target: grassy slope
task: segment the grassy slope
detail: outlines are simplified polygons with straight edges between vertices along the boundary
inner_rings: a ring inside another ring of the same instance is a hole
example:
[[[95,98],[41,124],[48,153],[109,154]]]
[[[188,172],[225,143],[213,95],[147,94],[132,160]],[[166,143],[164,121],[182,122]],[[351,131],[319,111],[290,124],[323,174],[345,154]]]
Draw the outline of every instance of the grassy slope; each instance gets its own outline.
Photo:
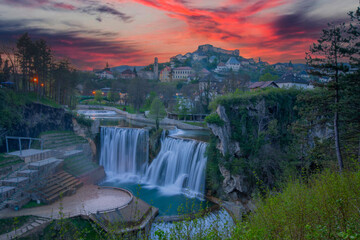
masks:
[[[269,194],[265,199],[258,202],[256,211],[248,217],[247,221],[241,223],[236,227],[234,236],[238,239],[360,239],[360,170],[353,172],[340,173],[327,171],[312,178],[308,183],[298,180],[292,181],[286,185],[281,193],[277,194]]]

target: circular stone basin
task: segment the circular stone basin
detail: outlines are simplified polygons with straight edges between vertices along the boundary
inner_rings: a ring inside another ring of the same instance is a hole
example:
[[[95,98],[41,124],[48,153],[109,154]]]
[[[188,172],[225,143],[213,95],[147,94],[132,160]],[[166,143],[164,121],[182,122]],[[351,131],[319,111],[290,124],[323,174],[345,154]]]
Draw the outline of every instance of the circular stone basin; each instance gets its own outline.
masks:
[[[32,215],[51,218],[72,217],[80,215],[86,215],[100,211],[105,211],[126,206],[132,200],[133,196],[128,191],[114,188],[104,188],[93,185],[85,185],[77,190],[74,195],[64,197],[60,200],[48,205],[41,206],[34,208],[21,209],[18,211],[13,211],[9,209],[6,209],[0,212],[0,217],[6,216],[7,217],[12,217],[26,215]]]

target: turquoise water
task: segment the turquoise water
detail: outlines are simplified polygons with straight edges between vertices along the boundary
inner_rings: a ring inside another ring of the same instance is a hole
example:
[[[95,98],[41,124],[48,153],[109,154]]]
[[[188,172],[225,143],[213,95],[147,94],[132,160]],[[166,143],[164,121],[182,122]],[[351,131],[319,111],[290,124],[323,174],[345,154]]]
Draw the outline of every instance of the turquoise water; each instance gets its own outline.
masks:
[[[132,182],[122,182],[118,180],[106,180],[100,185],[105,186],[109,186],[123,188],[130,191],[135,196],[141,199],[151,205],[159,209],[159,216],[168,216],[185,214],[197,212],[203,209],[212,205],[212,203],[205,200],[201,200],[195,197],[191,198],[186,196],[185,194],[171,192],[170,194],[167,189],[161,189],[161,187],[153,187],[143,184],[139,184]]]

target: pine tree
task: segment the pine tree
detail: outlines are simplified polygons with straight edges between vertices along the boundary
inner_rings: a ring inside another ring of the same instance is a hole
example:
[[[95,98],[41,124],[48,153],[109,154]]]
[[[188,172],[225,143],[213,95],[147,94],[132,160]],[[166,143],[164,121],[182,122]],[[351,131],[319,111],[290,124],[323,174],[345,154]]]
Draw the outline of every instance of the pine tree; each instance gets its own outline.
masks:
[[[358,41],[359,31],[359,21],[355,21],[359,18],[359,9],[357,9],[356,13],[350,13],[351,19],[351,24],[347,23],[335,24],[329,24],[328,28],[324,29],[322,34],[318,41],[311,46],[310,49],[306,56],[307,63],[313,68],[311,73],[319,77],[327,77],[329,81],[316,84],[320,87],[326,89],[333,101],[331,108],[333,116],[334,145],[340,172],[344,167],[340,137],[339,115],[340,111],[348,110],[353,111],[344,104],[344,99],[353,94],[346,93],[345,88],[352,92],[357,89],[349,89],[348,87],[354,76],[346,76],[348,68],[344,62],[351,62],[356,63],[359,51],[358,52],[359,45]]]

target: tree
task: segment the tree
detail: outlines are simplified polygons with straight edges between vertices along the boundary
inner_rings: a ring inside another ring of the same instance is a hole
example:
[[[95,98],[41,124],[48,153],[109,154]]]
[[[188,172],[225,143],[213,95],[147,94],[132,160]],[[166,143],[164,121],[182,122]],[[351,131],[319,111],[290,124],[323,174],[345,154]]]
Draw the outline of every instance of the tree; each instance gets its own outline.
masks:
[[[11,67],[9,65],[9,60],[7,60],[9,59],[5,60],[3,70],[3,78],[4,82],[9,81],[10,77]]]
[[[107,98],[110,102],[114,102],[112,103],[119,101],[120,98],[119,93],[112,91],[111,91],[107,94]]]
[[[349,77],[343,77],[344,74],[348,69],[343,63],[354,59],[359,53],[356,48],[358,45],[359,21],[356,21],[359,12],[359,8],[356,13],[350,13],[352,22],[350,25],[345,23],[337,24],[329,24],[328,28],[324,29],[322,34],[317,43],[315,43],[310,47],[310,51],[306,55],[306,59],[309,66],[313,67],[312,74],[321,77],[328,77],[329,82],[317,84],[318,86],[327,90],[332,98],[333,102],[331,109],[333,115],[334,145],[340,173],[344,167],[340,141],[339,113],[341,108],[346,108],[347,106],[341,104],[341,100],[344,95],[343,87],[347,85],[346,80],[349,80]]]
[[[19,62],[22,75],[22,91],[26,91],[30,90],[30,87],[29,82],[32,76],[32,69],[31,69],[33,65],[33,60],[32,56],[34,52],[34,45],[29,36],[28,33],[24,33],[18,40],[16,45],[17,49],[16,54],[17,59]]]
[[[262,75],[261,75],[259,79],[259,81],[275,81],[279,78],[278,75],[273,75],[270,73],[266,73]]]
[[[94,100],[100,103],[102,101],[103,97],[102,96],[102,92],[99,90],[95,91],[95,93]]]
[[[132,79],[129,85],[128,92],[130,100],[134,108],[138,113],[140,109],[140,108],[144,103],[146,98],[147,90],[147,82],[146,80],[142,78],[137,77],[133,79]]]
[[[177,104],[175,106],[175,112],[182,116],[184,119],[185,120],[188,113],[189,113],[191,104],[190,104],[189,100],[188,100],[184,98],[180,98],[177,100]]]
[[[143,106],[147,109],[150,108],[153,101],[156,97],[157,96],[156,92],[152,91],[148,94],[148,95],[145,101],[145,106]]]
[[[151,104],[150,111],[150,117],[154,119],[156,124],[156,129],[160,128],[159,127],[159,124],[160,120],[166,116],[166,111],[164,105],[161,100],[157,97],[155,97],[152,102]]]

